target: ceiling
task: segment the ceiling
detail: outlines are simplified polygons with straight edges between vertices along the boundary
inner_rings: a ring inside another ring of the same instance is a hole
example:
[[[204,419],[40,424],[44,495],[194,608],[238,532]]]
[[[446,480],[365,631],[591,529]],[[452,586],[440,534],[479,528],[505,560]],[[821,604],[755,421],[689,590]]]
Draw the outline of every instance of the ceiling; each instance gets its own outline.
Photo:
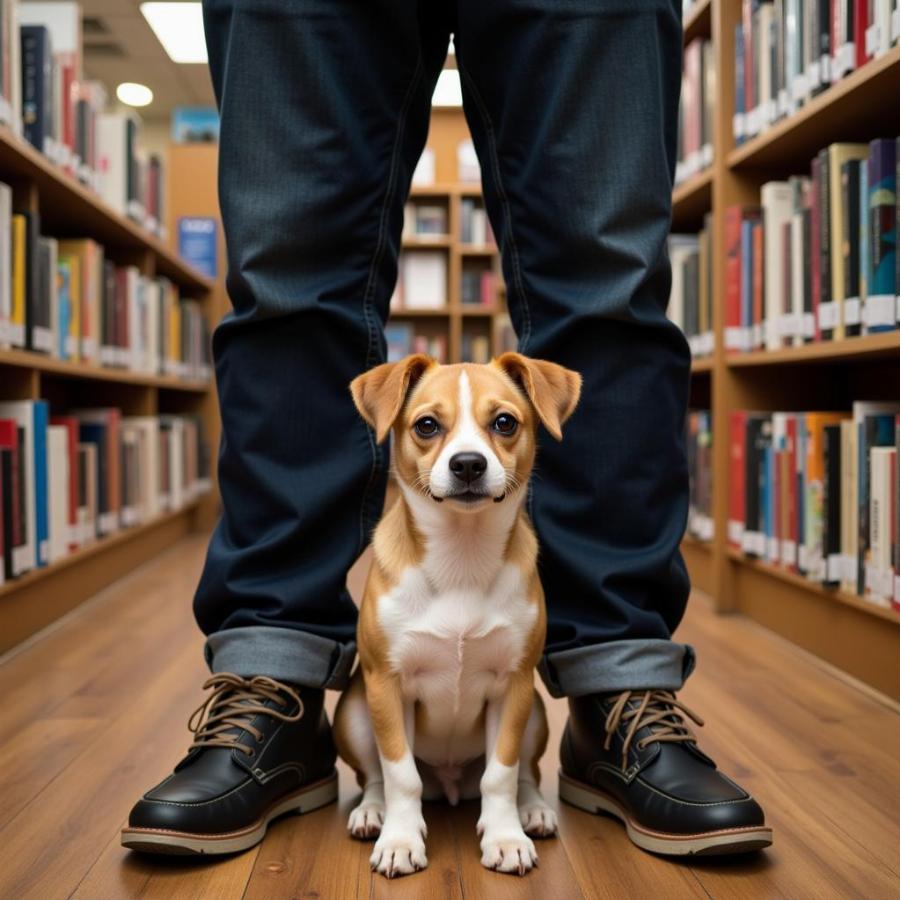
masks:
[[[182,105],[214,105],[214,97],[206,64],[178,64],[171,61],[140,12],[139,7],[141,0],[80,0],[83,14],[84,72],[87,78],[102,80],[113,100],[116,86],[123,81],[137,81],[150,87],[154,94],[153,104],[139,111],[144,120],[168,119],[174,107]]]

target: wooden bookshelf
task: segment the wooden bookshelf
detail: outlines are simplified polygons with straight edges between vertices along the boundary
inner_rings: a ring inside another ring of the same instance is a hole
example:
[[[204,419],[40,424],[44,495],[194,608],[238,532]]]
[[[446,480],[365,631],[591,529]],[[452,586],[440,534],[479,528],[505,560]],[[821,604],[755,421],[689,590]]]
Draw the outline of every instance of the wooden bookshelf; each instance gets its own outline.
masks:
[[[415,185],[411,190],[410,202],[433,201],[447,206],[448,214],[448,235],[430,236],[408,235],[402,239],[401,252],[416,252],[420,249],[443,249],[447,254],[448,283],[447,288],[448,306],[438,309],[423,309],[391,308],[390,319],[406,322],[444,320],[422,329],[428,334],[441,333],[447,337],[448,362],[458,362],[462,357],[463,332],[470,328],[489,338],[491,353],[499,352],[498,323],[505,311],[504,294],[499,281],[495,301],[492,305],[462,304],[461,297],[463,268],[471,263],[483,269],[491,268],[499,273],[499,249],[493,244],[473,244],[461,241],[461,200],[468,197],[481,198],[481,185],[464,183],[440,182],[430,185]]]
[[[713,493],[714,539],[705,544],[687,536],[681,546],[695,585],[712,595],[720,612],[739,611],[895,698],[900,696],[900,615],[852,595],[826,588],[788,571],[747,557],[728,545],[729,414],[736,409],[771,410],[848,408],[854,399],[895,400],[900,394],[900,331],[768,351],[725,353],[724,344],[725,255],[717,251],[713,269],[715,355],[692,362],[692,405],[713,410]],[[767,181],[806,172],[815,153],[832,142],[900,135],[900,47],[868,63],[802,106],[796,114],[737,147],[733,137],[735,57],[734,33],[741,17],[741,4],[728,0],[712,0],[694,7],[685,23],[685,40],[708,33],[714,44],[718,98],[715,121],[715,153],[712,167],[675,188],[673,226],[699,228],[706,211],[713,214],[714,247],[724,247],[725,208],[734,204],[759,204],[759,187]]]
[[[121,265],[135,265],[145,276],[165,276],[178,286],[181,295],[202,301],[210,325],[215,324],[214,282],[187,266],[165,242],[107,206],[102,199],[5,128],[0,128],[0,180],[12,186],[14,210],[39,213],[42,234],[55,237],[89,237],[103,245],[106,257]],[[19,642],[149,559],[197,525],[202,514],[204,525],[218,506],[214,490],[173,512],[102,538],[55,563],[0,585],[0,653]],[[187,414],[201,416],[213,463],[219,430],[211,382],[150,374],[80,362],[72,362],[25,350],[0,349],[0,400],[47,399],[55,411],[77,406],[116,406],[126,415]]]

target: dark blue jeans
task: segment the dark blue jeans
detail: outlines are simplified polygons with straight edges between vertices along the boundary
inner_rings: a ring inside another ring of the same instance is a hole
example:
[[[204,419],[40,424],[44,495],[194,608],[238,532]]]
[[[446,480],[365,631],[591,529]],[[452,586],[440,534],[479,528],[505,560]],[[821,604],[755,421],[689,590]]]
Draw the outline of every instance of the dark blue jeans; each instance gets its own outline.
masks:
[[[194,606],[212,668],[338,688],[346,682],[354,656],[356,611],[345,586],[346,572],[364,548],[382,509],[388,459],[352,406],[347,385],[356,374],[384,360],[383,328],[396,275],[404,201],[427,134],[431,96],[452,31],[463,85],[465,111],[481,162],[487,208],[502,251],[510,312],[523,352],[577,369],[584,377],[583,399],[560,444],[543,440],[531,501],[550,618],[542,675],[556,695],[680,685],[693,664],[691,649],[669,640],[684,611],[690,584],[678,549],[686,519],[688,493],[682,426],[690,383],[687,341],[664,316],[671,278],[665,251],[674,164],[681,61],[681,0],[204,0],[211,70],[221,113],[219,192],[228,248],[228,288],[234,308],[213,335],[223,430],[218,471],[224,512],[211,541]]]

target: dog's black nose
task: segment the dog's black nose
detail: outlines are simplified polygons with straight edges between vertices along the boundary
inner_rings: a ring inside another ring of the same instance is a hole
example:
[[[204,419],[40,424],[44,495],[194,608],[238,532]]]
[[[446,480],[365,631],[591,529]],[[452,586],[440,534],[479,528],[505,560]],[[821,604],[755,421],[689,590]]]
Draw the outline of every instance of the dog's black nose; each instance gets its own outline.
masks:
[[[477,480],[485,473],[487,466],[487,459],[483,454],[475,452],[462,452],[453,455],[449,461],[449,468],[456,477],[468,484]]]

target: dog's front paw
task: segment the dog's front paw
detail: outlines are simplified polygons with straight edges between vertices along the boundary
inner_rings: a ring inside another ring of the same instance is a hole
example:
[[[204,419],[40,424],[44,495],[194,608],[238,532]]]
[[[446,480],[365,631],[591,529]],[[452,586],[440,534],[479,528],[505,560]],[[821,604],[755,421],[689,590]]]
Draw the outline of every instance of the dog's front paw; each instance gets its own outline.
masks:
[[[383,830],[375,845],[369,861],[372,869],[389,878],[413,873],[425,868],[427,864],[425,845],[421,831],[417,829],[406,831],[391,831]]]
[[[348,822],[348,828],[352,836],[359,839],[369,839],[376,838],[380,833],[384,819],[385,807],[383,803],[368,801],[364,801],[351,811]]]
[[[534,844],[524,832],[494,833],[485,830],[481,843],[482,854],[481,862],[484,867],[500,872],[524,875],[537,864],[538,859]]]
[[[519,817],[526,834],[532,837],[548,837],[557,833],[557,816],[554,810],[542,801],[539,801],[518,807]]]

